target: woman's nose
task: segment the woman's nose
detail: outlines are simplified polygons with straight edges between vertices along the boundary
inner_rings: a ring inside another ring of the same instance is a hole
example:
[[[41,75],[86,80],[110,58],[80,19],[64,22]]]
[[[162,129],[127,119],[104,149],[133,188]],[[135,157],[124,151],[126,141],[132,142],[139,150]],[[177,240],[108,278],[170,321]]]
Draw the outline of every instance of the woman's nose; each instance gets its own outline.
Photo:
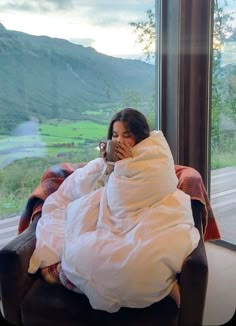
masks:
[[[118,137],[117,141],[121,143],[124,143],[124,139],[122,135],[118,136]]]

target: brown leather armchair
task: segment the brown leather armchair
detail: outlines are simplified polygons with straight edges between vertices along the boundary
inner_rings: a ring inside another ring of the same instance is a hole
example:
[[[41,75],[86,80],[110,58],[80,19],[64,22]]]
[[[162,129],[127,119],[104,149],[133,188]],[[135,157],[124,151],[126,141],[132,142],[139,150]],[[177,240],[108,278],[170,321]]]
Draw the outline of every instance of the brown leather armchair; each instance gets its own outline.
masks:
[[[0,252],[0,292],[2,303],[2,311],[5,319],[12,325],[37,326],[70,326],[95,325],[132,326],[141,325],[145,326],[158,325],[184,325],[189,326],[194,325],[198,326],[202,324],[207,284],[208,272],[208,268],[204,242],[202,237],[198,246],[192,253],[184,264],[181,272],[178,276],[181,292],[181,305],[179,309],[171,298],[167,297],[161,301],[143,309],[122,308],[119,312],[112,314],[92,309],[86,296],[75,293],[58,284],[50,284],[46,282],[41,278],[40,273],[33,275],[27,273],[30,258],[35,247],[35,229],[40,213],[24,232],[18,236],[5,246]],[[202,204],[198,201],[192,199],[192,206],[195,223],[201,234],[202,235]]]
[[[85,165],[86,163],[71,164],[64,163],[49,168],[43,175],[39,185],[30,196],[20,220],[19,227],[20,234],[0,251],[0,290],[2,309],[5,319],[13,325],[38,326],[64,326],[101,325],[128,326],[175,325],[198,326],[202,323],[205,301],[208,273],[208,268],[204,242],[209,236],[206,226],[206,206],[201,204],[208,201],[206,192],[200,175],[195,169],[176,165],[176,174],[179,180],[178,187],[190,195],[191,199],[192,207],[195,224],[202,236],[198,246],[187,259],[184,264],[181,273],[177,275],[180,286],[181,304],[179,310],[172,298],[168,297],[144,309],[121,308],[119,312],[112,314],[92,309],[86,296],[73,292],[58,284],[50,284],[44,281],[39,272],[34,275],[28,274],[29,261],[35,247],[35,231],[37,222],[40,217],[43,203],[47,196],[56,190],[64,179],[76,169]],[[213,232],[210,237],[219,235],[214,219],[208,217],[208,225]]]

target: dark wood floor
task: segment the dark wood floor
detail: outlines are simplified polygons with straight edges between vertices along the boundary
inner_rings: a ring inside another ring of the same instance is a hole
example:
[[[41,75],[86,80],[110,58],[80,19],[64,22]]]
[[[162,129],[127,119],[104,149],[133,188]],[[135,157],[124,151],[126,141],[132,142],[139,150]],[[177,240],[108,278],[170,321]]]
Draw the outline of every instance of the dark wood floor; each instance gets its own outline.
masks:
[[[216,220],[220,230],[222,239],[235,245],[236,245],[236,167],[230,167],[212,171],[211,176],[211,203]],[[8,242],[16,236],[17,232],[17,226],[19,218],[18,216],[2,220],[0,218],[0,249]]]

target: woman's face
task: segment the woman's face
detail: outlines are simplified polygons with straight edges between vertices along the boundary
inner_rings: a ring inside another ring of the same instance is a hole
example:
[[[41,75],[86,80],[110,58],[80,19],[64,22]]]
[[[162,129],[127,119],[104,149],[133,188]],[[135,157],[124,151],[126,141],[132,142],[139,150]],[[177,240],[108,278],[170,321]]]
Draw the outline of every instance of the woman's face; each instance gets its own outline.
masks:
[[[113,125],[112,140],[114,140],[126,145],[133,147],[136,143],[134,135],[131,132],[131,131],[126,128],[123,122],[119,121],[115,121]]]

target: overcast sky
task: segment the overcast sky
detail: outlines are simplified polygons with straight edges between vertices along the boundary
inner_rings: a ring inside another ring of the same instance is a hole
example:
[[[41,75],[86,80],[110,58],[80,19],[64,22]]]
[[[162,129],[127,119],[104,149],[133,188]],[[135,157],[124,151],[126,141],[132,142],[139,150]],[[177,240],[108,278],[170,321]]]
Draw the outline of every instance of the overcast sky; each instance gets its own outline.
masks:
[[[136,57],[140,58],[141,54],[141,48],[136,41],[137,39],[133,29],[128,22],[135,21],[145,20],[147,9],[154,9],[155,0],[0,0],[0,21],[7,29],[21,31],[29,34],[38,35],[46,35],[66,39],[74,43],[81,44],[85,46],[92,46],[99,52],[119,57],[129,58]]]

